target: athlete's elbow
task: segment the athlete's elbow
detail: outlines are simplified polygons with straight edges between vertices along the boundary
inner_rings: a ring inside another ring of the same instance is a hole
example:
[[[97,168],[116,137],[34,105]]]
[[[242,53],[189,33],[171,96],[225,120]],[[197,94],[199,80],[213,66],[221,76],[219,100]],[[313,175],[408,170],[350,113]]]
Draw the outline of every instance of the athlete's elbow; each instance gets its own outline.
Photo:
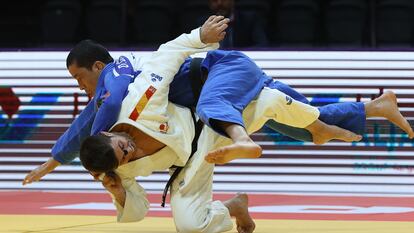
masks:
[[[142,221],[145,217],[147,213],[147,211],[144,211],[142,212],[138,215],[135,217],[135,222]]]
[[[120,218],[118,218],[118,223],[126,223],[137,222],[141,221],[145,218],[146,214],[146,213],[144,214],[138,214],[131,216],[124,216]]]
[[[112,112],[121,108],[119,107],[121,106],[122,100],[117,100],[113,99],[111,100],[107,100],[105,103],[105,107],[108,109]]]

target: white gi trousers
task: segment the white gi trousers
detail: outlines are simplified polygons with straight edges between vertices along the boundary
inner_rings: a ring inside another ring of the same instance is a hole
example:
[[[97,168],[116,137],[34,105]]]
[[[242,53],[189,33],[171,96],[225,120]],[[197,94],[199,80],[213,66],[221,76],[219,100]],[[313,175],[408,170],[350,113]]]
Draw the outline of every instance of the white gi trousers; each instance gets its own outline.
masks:
[[[205,163],[204,157],[208,152],[221,146],[228,145],[232,143],[230,139],[220,136],[205,125],[198,141],[198,149],[185,167],[173,182],[171,190],[171,206],[177,231],[181,233],[210,233],[223,232],[231,230],[233,226],[228,210],[221,201],[212,201],[212,187],[214,168],[214,164]],[[313,122],[318,118],[319,114],[318,109],[294,100],[279,91],[274,89],[264,88],[256,100],[250,103],[245,110],[243,114],[243,118],[248,132],[250,134],[260,129],[268,119],[274,119],[278,122],[298,127],[305,127]]]

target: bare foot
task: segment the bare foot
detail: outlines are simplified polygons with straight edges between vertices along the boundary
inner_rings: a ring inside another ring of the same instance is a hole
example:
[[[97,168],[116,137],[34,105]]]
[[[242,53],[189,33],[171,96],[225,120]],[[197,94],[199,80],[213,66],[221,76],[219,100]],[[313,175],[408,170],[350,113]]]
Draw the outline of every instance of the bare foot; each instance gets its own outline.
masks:
[[[260,146],[255,143],[252,140],[244,142],[236,142],[231,145],[222,147],[212,151],[208,153],[205,157],[205,159],[208,163],[223,164],[227,163],[235,159],[240,158],[257,158],[261,156],[262,150]]]
[[[343,141],[348,142],[360,141],[362,138],[362,136],[341,128],[334,125],[329,125],[319,120],[316,120],[315,122],[305,128],[312,134],[312,136],[314,144],[320,145],[335,139]]]
[[[387,91],[378,98],[365,104],[365,106],[367,117],[383,117],[399,127],[408,134],[410,139],[414,138],[414,132],[407,120],[403,117],[398,108],[396,95],[391,91]]]
[[[223,203],[229,210],[231,216],[236,218],[237,230],[240,233],[251,233],[253,232],[255,228],[255,224],[252,218],[250,217],[248,209],[248,198],[247,194],[243,193],[238,193],[236,196],[231,199],[224,202]]]

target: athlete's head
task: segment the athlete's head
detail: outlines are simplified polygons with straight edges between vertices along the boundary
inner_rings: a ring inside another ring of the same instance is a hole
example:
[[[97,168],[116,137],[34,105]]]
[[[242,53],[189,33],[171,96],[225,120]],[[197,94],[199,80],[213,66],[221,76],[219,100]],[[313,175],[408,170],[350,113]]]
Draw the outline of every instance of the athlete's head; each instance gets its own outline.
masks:
[[[94,174],[107,172],[115,170],[119,166],[129,162],[131,160],[135,159],[137,154],[139,150],[137,149],[135,144],[132,139],[128,134],[124,133],[114,133],[102,132],[95,136],[91,136],[84,140],[81,146],[80,153],[80,159],[83,166],[89,171]]]
[[[234,0],[208,0],[209,7],[214,14],[221,15],[226,17],[230,17],[234,8]]]
[[[99,76],[107,63],[113,62],[113,58],[110,55],[107,49],[101,45],[91,40],[83,40],[76,45],[70,52],[66,60],[66,65],[70,73],[77,81],[80,89],[85,91],[89,96],[93,96],[95,92]]]

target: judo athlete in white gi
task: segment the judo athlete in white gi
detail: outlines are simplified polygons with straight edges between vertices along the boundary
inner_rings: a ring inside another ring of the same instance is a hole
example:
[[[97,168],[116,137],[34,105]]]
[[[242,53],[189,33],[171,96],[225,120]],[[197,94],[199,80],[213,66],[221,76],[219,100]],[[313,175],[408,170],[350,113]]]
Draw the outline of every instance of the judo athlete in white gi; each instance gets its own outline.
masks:
[[[195,127],[190,110],[168,102],[168,92],[169,84],[186,57],[193,53],[215,48],[217,44],[206,45],[200,41],[200,33],[197,28],[190,34],[185,34],[172,41],[162,45],[159,49],[143,67],[142,72],[128,88],[128,94],[123,100],[119,118],[112,130],[126,132],[134,138],[134,140],[121,141],[123,137],[110,135],[110,137],[94,136],[85,140],[83,145],[97,146],[100,150],[100,143],[90,142],[95,138],[110,138],[116,151],[117,158],[115,162],[116,174],[110,183],[105,181],[109,176],[104,177],[104,186],[111,192],[118,214],[118,221],[123,222],[140,221],[146,214],[149,207],[148,201],[145,197],[145,190],[135,182],[135,176],[145,176],[156,170],[164,170],[174,166],[182,166],[186,165],[173,182],[171,188],[171,207],[178,232],[223,232],[232,229],[231,215],[235,216],[239,232],[252,232],[254,228],[254,223],[249,216],[247,210],[247,199],[245,195],[241,195],[227,202],[212,201],[212,178],[214,165],[206,162],[203,156],[212,149],[232,142],[228,139],[218,135],[208,127],[204,127],[197,142],[198,149],[190,160],[192,142],[195,135]],[[306,126],[317,120],[319,113],[317,109],[294,100],[287,101],[286,95],[276,90],[264,88],[256,100],[249,104],[243,113],[246,121],[246,131],[250,133],[257,131],[269,118],[276,119],[282,123],[298,127]],[[107,153],[88,153],[92,155],[89,160],[82,157],[88,149],[82,148],[81,155],[82,164],[89,168],[88,162],[98,166],[102,165],[99,157]],[[109,171],[104,169],[90,169],[93,172]],[[154,72],[161,78],[153,80]]]

